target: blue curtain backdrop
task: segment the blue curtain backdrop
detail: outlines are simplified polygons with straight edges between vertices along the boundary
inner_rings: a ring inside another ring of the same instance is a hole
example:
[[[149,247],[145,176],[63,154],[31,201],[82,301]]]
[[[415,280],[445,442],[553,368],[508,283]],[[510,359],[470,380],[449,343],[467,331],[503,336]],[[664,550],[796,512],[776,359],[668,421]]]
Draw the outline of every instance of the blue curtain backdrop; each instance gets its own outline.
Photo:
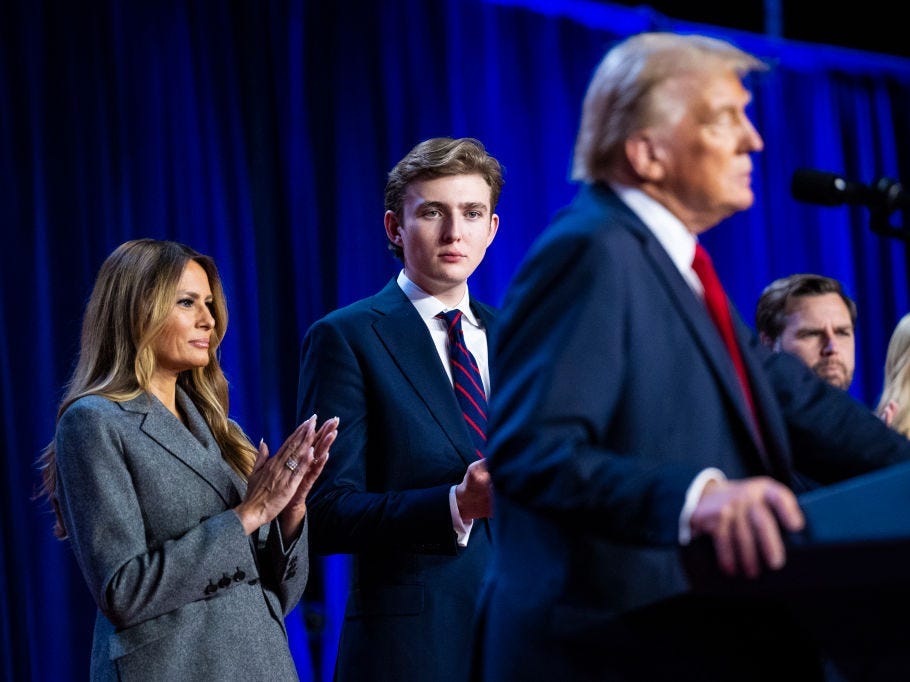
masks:
[[[277,446],[294,425],[299,341],[309,325],[329,310],[376,291],[397,273],[398,265],[386,250],[382,221],[385,173],[411,146],[427,136],[478,136],[507,167],[499,235],[471,283],[472,292],[497,305],[518,262],[554,211],[575,193],[567,173],[584,89],[598,59],[614,40],[646,29],[698,31],[724,37],[768,60],[773,69],[753,81],[753,117],[767,144],[756,158],[756,205],[704,236],[731,296],[750,323],[758,294],[770,279],[803,270],[840,278],[859,305],[858,366],[852,393],[871,406],[878,397],[887,338],[908,305],[907,253],[903,241],[875,234],[865,207],[816,207],[795,202],[788,191],[792,171],[803,166],[835,171],[863,183],[910,177],[910,60],[674,22],[650,10],[571,0],[387,0],[380,2],[201,2],[101,0],[93,3],[10,0],[0,5],[0,404],[3,473],[0,494],[0,675],[9,680],[85,680],[95,611],[68,547],[52,538],[48,511],[30,499],[38,481],[33,460],[53,435],[55,411],[75,354],[82,310],[100,262],[121,241],[142,236],[178,239],[214,256],[223,273],[232,315],[222,357],[232,388],[232,413],[250,433]],[[292,648],[303,680],[330,680],[348,572],[345,557],[315,559],[306,602],[288,618]]]

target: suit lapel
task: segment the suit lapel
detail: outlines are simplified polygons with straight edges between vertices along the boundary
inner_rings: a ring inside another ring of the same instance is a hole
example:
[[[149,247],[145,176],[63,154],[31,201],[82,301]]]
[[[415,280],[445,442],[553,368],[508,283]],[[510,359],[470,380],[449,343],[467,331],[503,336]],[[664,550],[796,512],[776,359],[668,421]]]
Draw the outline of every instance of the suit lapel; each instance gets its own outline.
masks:
[[[453,390],[425,324],[414,307],[393,279],[373,300],[374,310],[381,315],[372,325],[376,334],[405,378],[425,405],[465,462],[470,463],[476,459],[471,439],[463,420]]]
[[[696,342],[702,350],[705,358],[714,371],[725,392],[735,405],[738,414],[747,425],[750,421],[748,411],[730,354],[723,341],[706,308],[684,280],[662,247],[654,238],[646,244],[646,252],[649,259],[663,281],[668,291],[683,315],[684,321],[690,329]]]
[[[756,336],[740,317],[734,307],[731,311],[738,343],[742,351],[743,358],[750,381],[757,412],[762,424],[762,433],[772,472],[778,480],[788,482],[792,480],[793,466],[786,434],[786,427],[780,416],[780,411],[775,408],[776,399],[765,370],[761,363],[760,352],[757,348],[759,343]]]
[[[752,421],[747,404],[743,395],[732,359],[704,304],[692,290],[660,243],[643,222],[610,190],[606,190],[605,199],[626,217],[625,225],[642,240],[645,257],[675,303],[706,361],[712,369],[722,388],[734,406],[737,414],[753,438],[756,448],[763,454],[762,444],[755,439],[751,425]],[[752,372],[749,367],[750,380]]]
[[[119,404],[125,410],[145,414],[140,429],[171,455],[180,460],[210,484],[229,506],[239,503],[241,496],[238,486],[239,478],[222,458],[220,449],[203,417],[183,390],[177,387],[177,401],[187,418],[187,426],[183,425],[159,400],[149,393]]]

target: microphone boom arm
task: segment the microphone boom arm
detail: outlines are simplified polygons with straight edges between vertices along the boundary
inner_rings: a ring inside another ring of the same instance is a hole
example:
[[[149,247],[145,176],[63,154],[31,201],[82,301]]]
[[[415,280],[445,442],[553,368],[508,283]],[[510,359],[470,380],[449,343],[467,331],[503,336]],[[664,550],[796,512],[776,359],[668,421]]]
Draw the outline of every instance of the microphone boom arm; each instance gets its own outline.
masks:
[[[871,186],[849,181],[837,174],[813,169],[802,168],[795,171],[792,178],[791,191],[794,198],[800,201],[829,206],[845,204],[859,204],[869,208],[871,216],[870,226],[873,232],[882,235],[897,238],[910,243],[910,230],[896,227],[890,223],[890,216],[896,210],[901,209],[906,210],[910,209],[910,192],[906,192],[900,182],[884,177]]]

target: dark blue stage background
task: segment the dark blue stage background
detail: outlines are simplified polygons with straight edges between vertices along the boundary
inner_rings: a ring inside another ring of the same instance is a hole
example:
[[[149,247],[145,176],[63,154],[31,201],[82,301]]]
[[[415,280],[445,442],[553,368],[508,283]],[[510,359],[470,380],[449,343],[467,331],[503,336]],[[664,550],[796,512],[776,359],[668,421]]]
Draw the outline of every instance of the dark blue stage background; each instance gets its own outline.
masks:
[[[875,234],[865,207],[824,208],[795,203],[788,190],[793,169],[805,166],[835,171],[860,182],[910,177],[910,60],[672,21],[655,12],[579,0],[387,0],[381,2],[178,2],[174,0],[81,3],[7,0],[0,7],[0,402],[3,480],[0,492],[0,678],[12,680],[86,680],[94,608],[67,546],[53,539],[48,511],[30,499],[36,485],[35,457],[53,435],[55,411],[76,352],[81,311],[102,259],[121,241],[142,236],[177,239],[216,257],[225,281],[232,317],[222,356],[232,388],[232,413],[256,441],[261,435],[276,447],[294,425],[299,341],[310,324],[327,311],[380,289],[398,270],[386,248],[382,222],[385,172],[420,139],[442,135],[479,137],[506,166],[499,235],[470,286],[483,299],[498,304],[518,261],[551,216],[575,192],[567,177],[582,95],[595,64],[613,40],[650,28],[706,32],[726,38],[768,60],[773,69],[754,81],[753,117],[768,147],[756,159],[756,206],[704,236],[731,296],[750,323],[756,298],[771,278],[809,270],[841,279],[859,304],[858,367],[852,393],[871,407],[880,391],[885,348],[893,325],[908,308],[907,254],[903,241]],[[303,680],[330,680],[347,574],[345,558],[315,559],[306,603],[290,616],[291,645]]]

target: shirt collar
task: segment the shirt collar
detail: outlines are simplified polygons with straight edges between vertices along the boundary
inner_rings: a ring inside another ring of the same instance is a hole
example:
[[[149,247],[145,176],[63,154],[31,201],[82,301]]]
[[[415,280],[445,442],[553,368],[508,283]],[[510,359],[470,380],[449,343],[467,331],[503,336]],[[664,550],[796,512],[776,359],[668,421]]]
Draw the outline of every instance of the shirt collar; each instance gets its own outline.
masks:
[[[464,319],[474,326],[479,327],[479,322],[470,306],[470,296],[466,282],[464,296],[455,308],[450,308],[435,297],[428,293],[407,277],[403,268],[398,275],[397,282],[399,286],[421,316],[425,321],[433,319],[439,312],[454,309],[461,310]]]
[[[665,250],[680,272],[690,272],[695,252],[697,238],[687,229],[683,223],[664,206],[641,190],[610,181],[609,185],[626,205],[642,220]]]

